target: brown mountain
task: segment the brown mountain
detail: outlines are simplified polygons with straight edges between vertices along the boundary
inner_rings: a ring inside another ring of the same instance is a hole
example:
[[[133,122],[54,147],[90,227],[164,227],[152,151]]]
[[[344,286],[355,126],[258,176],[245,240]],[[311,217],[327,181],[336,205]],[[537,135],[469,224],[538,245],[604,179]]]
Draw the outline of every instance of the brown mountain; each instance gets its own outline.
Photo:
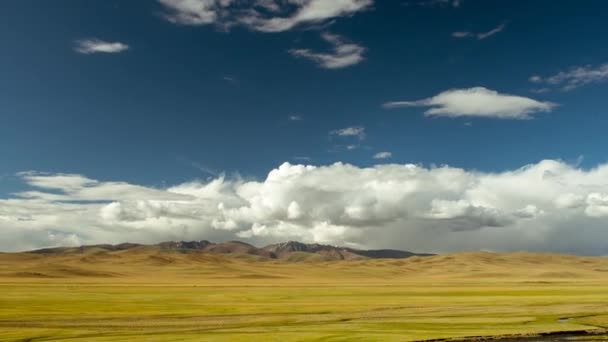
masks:
[[[175,251],[183,253],[198,252],[213,254],[248,255],[269,259],[280,259],[290,261],[321,261],[344,260],[377,259],[391,258],[400,259],[415,256],[427,256],[431,254],[418,254],[410,252],[397,250],[361,250],[350,248],[316,244],[309,244],[293,241],[269,245],[261,248],[239,241],[231,241],[220,243],[213,243],[206,240],[199,241],[172,241],[164,242],[154,245],[147,245],[128,243],[113,245],[106,244],[75,247],[63,247],[39,249],[29,252],[36,254],[67,254],[88,253],[98,251],[148,250],[153,249],[164,251]]]
[[[279,258],[284,259],[289,259],[295,256],[302,256],[306,254],[318,255],[327,260],[349,260],[368,259],[397,258],[399,259],[414,256],[423,256],[431,254],[418,254],[405,251],[384,249],[382,250],[361,250],[350,248],[318,244],[306,244],[294,241],[275,244],[262,248],[273,253]]]

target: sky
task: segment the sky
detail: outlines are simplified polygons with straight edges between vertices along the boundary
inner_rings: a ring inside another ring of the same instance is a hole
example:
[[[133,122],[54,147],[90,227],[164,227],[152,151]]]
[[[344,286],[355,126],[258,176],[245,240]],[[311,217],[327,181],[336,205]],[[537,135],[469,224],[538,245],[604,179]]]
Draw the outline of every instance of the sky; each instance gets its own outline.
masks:
[[[56,246],[128,242],[153,243],[169,240],[239,240],[259,245],[289,240],[370,248],[394,248],[424,252],[450,252],[468,250],[560,252],[608,256],[608,165],[605,149],[608,118],[605,112],[608,74],[607,17],[608,3],[597,1],[430,0],[89,0],[5,0],[0,9],[0,252]]]

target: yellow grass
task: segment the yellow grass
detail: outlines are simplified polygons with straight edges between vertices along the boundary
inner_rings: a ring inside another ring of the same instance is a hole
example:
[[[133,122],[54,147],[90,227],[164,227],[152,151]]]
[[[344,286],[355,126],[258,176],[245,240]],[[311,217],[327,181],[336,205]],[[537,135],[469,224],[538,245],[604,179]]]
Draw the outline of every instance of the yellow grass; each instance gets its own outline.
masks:
[[[313,340],[334,341],[395,341],[550,332],[608,327],[608,260],[555,255],[470,253],[400,260],[373,260],[326,262],[296,262],[274,261],[247,256],[224,256],[193,253],[164,252],[153,248],[140,248],[134,250],[111,252],[100,250],[57,255],[0,254],[0,341],[291,341]],[[567,317],[574,317],[564,322],[557,321]]]

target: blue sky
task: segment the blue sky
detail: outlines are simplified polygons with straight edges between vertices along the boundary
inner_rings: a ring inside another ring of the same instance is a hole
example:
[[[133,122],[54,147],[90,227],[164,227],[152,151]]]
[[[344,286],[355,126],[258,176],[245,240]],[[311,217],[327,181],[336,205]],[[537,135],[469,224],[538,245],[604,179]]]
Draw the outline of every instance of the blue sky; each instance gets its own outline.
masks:
[[[606,163],[604,143],[608,122],[605,113],[608,67],[606,2],[598,1],[564,2],[548,1],[415,0],[409,1],[350,0],[264,1],[177,0],[145,1],[19,1],[3,1],[0,64],[0,197],[19,201],[32,185],[22,172],[77,175],[101,182],[122,182],[161,190],[194,181],[207,182],[225,173],[228,178],[262,181],[284,162],[325,166],[341,161],[362,170],[382,164],[416,164],[428,170],[444,164],[471,173],[505,173],[549,159],[584,172]],[[65,192],[66,188],[46,187],[47,193]],[[336,240],[363,244],[357,238]],[[94,200],[122,201],[112,196]]]

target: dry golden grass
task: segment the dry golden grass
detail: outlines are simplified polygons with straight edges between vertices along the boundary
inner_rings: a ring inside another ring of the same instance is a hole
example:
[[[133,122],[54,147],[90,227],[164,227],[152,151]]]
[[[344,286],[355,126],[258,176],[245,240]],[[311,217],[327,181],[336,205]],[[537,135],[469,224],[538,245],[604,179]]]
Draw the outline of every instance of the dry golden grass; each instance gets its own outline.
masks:
[[[221,255],[164,251],[148,246],[128,250],[111,252],[101,249],[91,249],[86,252],[42,255],[26,254],[0,254],[0,341],[45,341],[68,340],[117,341],[197,341],[201,340],[250,341],[254,340],[395,341],[515,334],[587,329],[608,326],[608,259],[558,255],[518,253],[510,254],[472,253],[398,259],[321,262],[314,261],[288,262],[243,255]],[[563,322],[557,320],[566,317],[573,318]]]

